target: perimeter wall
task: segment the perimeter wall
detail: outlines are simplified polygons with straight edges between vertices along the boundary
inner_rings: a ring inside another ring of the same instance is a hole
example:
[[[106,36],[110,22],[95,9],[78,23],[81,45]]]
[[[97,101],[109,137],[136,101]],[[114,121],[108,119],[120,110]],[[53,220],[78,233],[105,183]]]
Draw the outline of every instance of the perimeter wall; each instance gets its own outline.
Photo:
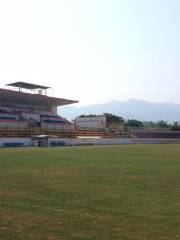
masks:
[[[109,145],[130,144],[151,144],[180,143],[180,139],[138,139],[118,138],[120,139],[114,138],[116,139],[110,138],[89,138],[91,139],[85,138],[79,138],[81,139],[75,138],[49,138],[48,142],[48,146],[70,146],[91,145]],[[38,141],[36,140],[31,140],[31,138],[0,138],[0,147],[34,147],[38,146]]]

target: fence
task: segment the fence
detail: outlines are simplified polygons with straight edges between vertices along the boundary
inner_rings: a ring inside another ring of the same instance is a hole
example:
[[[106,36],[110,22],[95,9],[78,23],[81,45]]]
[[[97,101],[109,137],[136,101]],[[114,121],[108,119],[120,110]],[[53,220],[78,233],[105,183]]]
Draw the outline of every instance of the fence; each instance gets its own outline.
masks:
[[[136,130],[131,130],[131,137],[140,138],[159,139],[157,138],[162,139],[170,138],[173,139],[180,139],[180,131],[152,131],[138,130],[140,131]]]
[[[0,127],[0,137],[31,137],[39,135],[53,135],[58,137],[67,138],[71,138],[81,136],[94,137],[92,136],[105,137],[115,137],[115,135],[111,133],[109,133],[102,129],[82,129],[78,128],[74,129],[66,129],[50,128],[30,127],[22,127],[18,128],[14,127]]]

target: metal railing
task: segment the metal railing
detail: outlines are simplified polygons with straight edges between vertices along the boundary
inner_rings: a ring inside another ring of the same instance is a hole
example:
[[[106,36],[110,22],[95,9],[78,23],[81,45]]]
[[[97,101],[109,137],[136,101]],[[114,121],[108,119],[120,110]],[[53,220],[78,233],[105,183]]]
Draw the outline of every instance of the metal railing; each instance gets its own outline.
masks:
[[[81,136],[93,136],[106,137],[106,134],[104,130],[100,129],[70,129],[72,128],[66,129],[51,128],[31,127],[18,127],[20,128],[14,127],[0,127],[0,137],[31,137],[39,135],[53,135],[58,137],[67,138],[65,137],[69,138]]]

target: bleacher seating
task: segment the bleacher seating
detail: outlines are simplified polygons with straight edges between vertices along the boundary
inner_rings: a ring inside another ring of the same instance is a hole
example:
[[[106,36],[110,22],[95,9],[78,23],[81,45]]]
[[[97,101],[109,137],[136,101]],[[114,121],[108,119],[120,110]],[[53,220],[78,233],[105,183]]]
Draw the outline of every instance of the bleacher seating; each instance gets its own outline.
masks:
[[[59,116],[58,115],[51,112],[39,111],[32,111],[31,113],[30,109],[25,110],[21,109],[12,109],[11,107],[1,108],[0,106],[0,127],[40,127],[45,128],[68,129],[72,129],[74,128],[74,124]]]
[[[38,122],[40,122],[40,114],[36,113],[24,112],[25,111],[21,112],[20,113],[22,117],[23,118],[27,120],[32,120]]]
[[[107,132],[101,129],[84,129],[76,128],[74,124],[66,119],[52,112],[42,111],[31,111],[30,109],[24,110],[26,109],[10,108],[12,107],[0,108],[0,137],[30,137],[44,134],[51,135],[59,137],[79,137],[83,136],[92,137],[115,137],[114,133]],[[52,146],[63,145],[63,142],[52,142],[51,144]]]
[[[48,113],[50,114],[45,114],[41,115],[41,125],[42,127],[53,128],[63,128],[67,129],[68,128],[72,129],[74,128],[74,124],[73,124],[67,120],[66,119],[54,114],[52,114]]]
[[[28,121],[15,120],[9,119],[0,119],[0,127],[17,127],[21,128],[29,126],[28,125]]]
[[[154,139],[160,138],[158,139],[163,138],[180,139],[180,131],[142,131],[144,130],[140,131],[134,131],[136,130],[132,131],[131,130],[131,135],[132,137],[143,138],[149,138],[153,139],[156,138]]]
[[[28,122],[27,121],[23,121],[20,119],[20,115],[17,113],[11,112],[9,109],[9,111],[2,109],[0,109],[0,127],[26,127],[28,126]]]
[[[16,114],[4,112],[0,112],[0,119],[4,120],[2,119],[13,120],[18,120],[18,115]]]

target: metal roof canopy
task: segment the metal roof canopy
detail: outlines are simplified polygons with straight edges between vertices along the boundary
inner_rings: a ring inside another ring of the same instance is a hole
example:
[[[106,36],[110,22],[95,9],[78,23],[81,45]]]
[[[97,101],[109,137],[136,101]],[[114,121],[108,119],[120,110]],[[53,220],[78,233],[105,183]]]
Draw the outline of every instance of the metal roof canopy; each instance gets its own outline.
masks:
[[[9,86],[16,87],[20,89],[21,88],[28,89],[32,90],[41,89],[45,90],[51,88],[49,87],[40,85],[34,84],[23,82],[16,82],[7,84],[5,85]]]
[[[79,102],[77,101],[53,97],[51,97],[44,95],[35,94],[27,93],[19,91],[10,90],[6,89],[1,89],[0,87],[0,102],[10,102],[28,104],[32,105],[51,106],[61,106],[70,104],[75,103]]]

